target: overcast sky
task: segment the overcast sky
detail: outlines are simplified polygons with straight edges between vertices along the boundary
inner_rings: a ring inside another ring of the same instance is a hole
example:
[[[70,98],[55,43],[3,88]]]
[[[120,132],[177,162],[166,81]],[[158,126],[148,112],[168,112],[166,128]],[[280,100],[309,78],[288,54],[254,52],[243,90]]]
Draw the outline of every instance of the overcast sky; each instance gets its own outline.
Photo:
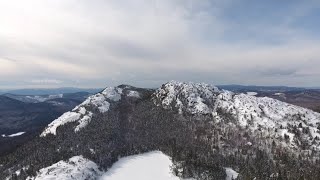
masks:
[[[270,0],[266,1],[248,0],[26,0],[0,0],[0,88],[71,87],[101,87],[117,85],[123,83],[146,87],[156,87],[165,82],[173,79],[183,81],[205,82],[213,84],[287,85],[292,86],[320,86],[320,1],[314,0]]]

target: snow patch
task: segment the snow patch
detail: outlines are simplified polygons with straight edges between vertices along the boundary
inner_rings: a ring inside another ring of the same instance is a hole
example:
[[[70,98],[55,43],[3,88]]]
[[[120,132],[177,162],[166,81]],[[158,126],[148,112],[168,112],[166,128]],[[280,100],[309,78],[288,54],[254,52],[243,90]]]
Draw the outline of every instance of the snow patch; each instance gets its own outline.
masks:
[[[101,113],[104,113],[108,111],[110,107],[110,103],[106,101],[105,101],[102,103],[101,104],[98,108]]]
[[[84,107],[80,107],[79,109],[79,113],[83,115],[86,114],[86,109]]]
[[[136,91],[129,91],[127,95],[127,96],[131,97],[140,98],[140,93]]]
[[[28,177],[27,180],[48,180],[52,179],[52,180],[56,179],[67,180],[94,180],[102,174],[97,165],[93,162],[80,156],[75,156],[66,161],[60,161],[48,167],[41,169],[40,170],[35,177]]]
[[[256,92],[247,92],[247,95],[254,96],[258,95],[258,93]]]
[[[76,126],[75,131],[76,132],[81,131],[79,130],[87,126],[90,122],[93,114],[90,112],[89,111],[88,115],[83,116],[83,118],[79,120],[79,125]]]
[[[9,135],[2,134],[2,137],[15,137],[20,136],[26,133],[24,132],[20,132],[16,133]]]
[[[56,129],[60,126],[70,122],[78,121],[81,115],[80,113],[72,112],[67,112],[62,115],[62,116],[50,123],[46,129],[44,130],[40,136],[43,137],[47,136],[45,135],[51,134],[56,135]]]
[[[24,132],[20,132],[6,136],[9,137],[13,137],[20,136],[26,133]]]
[[[159,151],[154,151],[152,152],[146,153],[138,155],[130,156],[122,158],[111,167],[99,180],[179,180],[181,179],[172,174],[170,167],[173,165],[169,157]]]
[[[106,88],[102,93],[104,96],[105,94],[105,97],[113,101],[119,101],[121,99],[121,95],[123,90],[121,88],[117,88],[109,87],[110,88]]]
[[[240,173],[238,173],[231,168],[225,168],[226,173],[227,175],[226,180],[233,180],[237,178],[239,174]]]

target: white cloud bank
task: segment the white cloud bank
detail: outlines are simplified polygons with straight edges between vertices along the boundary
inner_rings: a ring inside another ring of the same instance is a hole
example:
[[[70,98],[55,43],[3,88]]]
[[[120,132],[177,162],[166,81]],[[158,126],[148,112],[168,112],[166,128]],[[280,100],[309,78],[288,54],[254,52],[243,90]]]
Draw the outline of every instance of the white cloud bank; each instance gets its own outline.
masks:
[[[314,86],[320,84],[319,74],[320,70],[320,44],[313,34],[308,33],[302,28],[293,27],[290,23],[309,12],[309,4],[305,5],[302,11],[296,11],[296,6],[292,6],[295,11],[288,10],[288,14],[278,18],[283,20],[276,24],[257,20],[243,25],[234,18],[225,18],[230,12],[230,7],[236,6],[229,1],[161,0],[148,1],[144,0],[131,1],[127,0],[95,0],[91,1],[79,0],[33,0],[27,1],[9,0],[0,0],[0,87],[50,86],[83,86],[88,86],[92,87],[119,84],[124,82],[136,85],[152,87],[170,79],[199,81],[203,81],[217,84],[237,83],[244,84],[276,84],[300,86]],[[34,83],[34,79],[60,80]],[[276,43],[267,41],[269,39],[280,39]],[[244,35],[252,33],[252,37]]]

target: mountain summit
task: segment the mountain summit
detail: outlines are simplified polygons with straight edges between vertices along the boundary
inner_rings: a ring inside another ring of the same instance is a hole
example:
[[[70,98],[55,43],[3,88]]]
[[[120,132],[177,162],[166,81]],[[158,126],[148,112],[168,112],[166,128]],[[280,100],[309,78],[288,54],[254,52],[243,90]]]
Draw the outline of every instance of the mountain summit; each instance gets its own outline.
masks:
[[[42,179],[49,168],[55,172],[60,172],[61,167],[69,164],[80,171],[70,171],[84,176],[68,176],[68,179],[98,179],[102,171],[107,171],[119,158],[151,151],[160,151],[172,158],[172,172],[177,176],[183,178],[206,179],[225,179],[227,175],[226,167],[230,167],[239,173],[238,179],[317,179],[320,175],[319,159],[320,147],[320,114],[313,111],[265,97],[258,97],[221,90],[214,86],[202,83],[189,83],[170,81],[156,90],[139,88],[126,85],[121,85],[117,87],[110,87],[90,97],[71,111],[67,112],[47,126],[39,136],[13,153],[0,159],[0,179]],[[88,163],[92,168],[84,167]]]

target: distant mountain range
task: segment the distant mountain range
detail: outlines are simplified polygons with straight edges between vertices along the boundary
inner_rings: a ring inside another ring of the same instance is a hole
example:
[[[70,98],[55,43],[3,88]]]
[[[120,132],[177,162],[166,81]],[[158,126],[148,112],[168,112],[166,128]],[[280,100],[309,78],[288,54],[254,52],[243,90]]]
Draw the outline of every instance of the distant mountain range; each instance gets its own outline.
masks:
[[[69,93],[86,92],[93,94],[99,92],[103,90],[103,88],[84,88],[66,87],[62,87],[60,88],[49,88],[41,89],[43,88],[36,89],[38,88],[32,89],[26,89],[4,90],[0,90],[0,94],[5,94],[24,95],[30,95],[37,96],[42,95],[63,94]],[[218,88],[236,92],[240,92],[242,91],[244,92],[249,90],[252,91],[275,91],[279,92],[286,91],[296,91],[309,90],[320,90],[320,86],[319,88],[315,87],[299,87],[277,86],[261,86],[247,85],[249,86],[243,85],[217,85]]]
[[[261,86],[247,85],[249,86],[243,85],[218,85],[217,87],[221,89],[223,89],[236,92],[253,91],[274,91],[278,92],[287,91],[300,91],[310,89],[320,89],[320,88],[312,87],[309,88],[305,87],[297,87],[279,86]]]
[[[23,95],[44,95],[61,94],[70,93],[85,92],[92,93],[90,94],[96,93],[102,90],[102,88],[80,88],[66,87],[62,87],[60,88],[55,88],[49,89],[51,88],[45,89],[40,89],[42,88],[36,89],[25,89],[7,90],[0,90],[0,94],[6,94]]]

